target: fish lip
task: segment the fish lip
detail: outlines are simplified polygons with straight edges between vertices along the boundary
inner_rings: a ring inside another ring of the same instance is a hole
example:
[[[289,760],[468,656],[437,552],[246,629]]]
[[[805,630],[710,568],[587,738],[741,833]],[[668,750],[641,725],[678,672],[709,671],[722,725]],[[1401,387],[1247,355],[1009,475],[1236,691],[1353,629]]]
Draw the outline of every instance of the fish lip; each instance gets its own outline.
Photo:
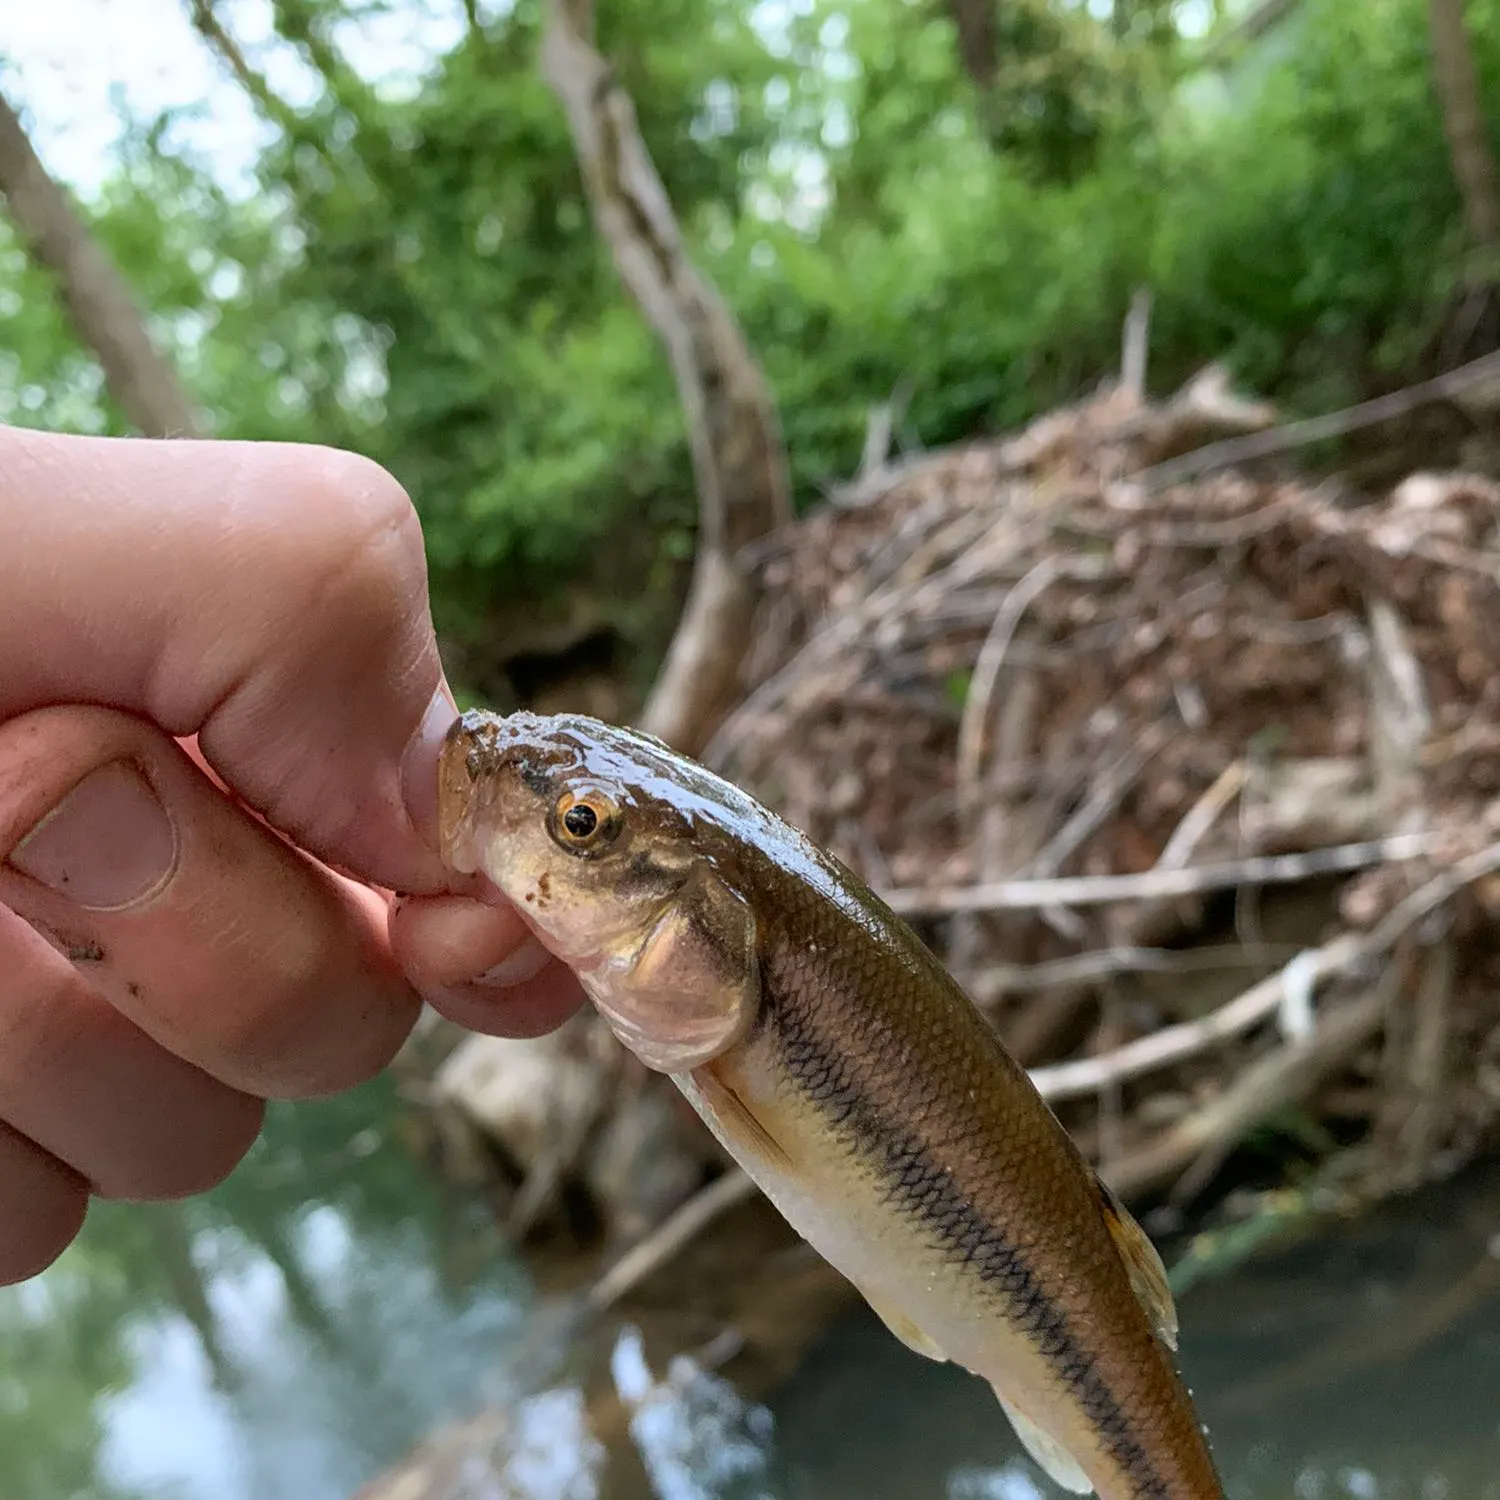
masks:
[[[581,750],[575,744],[562,754],[557,731],[547,718],[525,711],[503,716],[477,709],[468,709],[450,726],[445,738],[444,753],[463,754],[470,780],[477,781],[513,766],[529,786],[550,768],[551,776],[581,764]]]
[[[439,754],[439,848],[444,861],[461,875],[484,871],[484,841],[478,837],[477,826],[503,798],[505,788],[512,777],[538,802],[549,798],[558,778],[582,760],[579,748],[558,746],[543,717],[527,712],[504,716],[471,708],[460,715],[448,729]]]

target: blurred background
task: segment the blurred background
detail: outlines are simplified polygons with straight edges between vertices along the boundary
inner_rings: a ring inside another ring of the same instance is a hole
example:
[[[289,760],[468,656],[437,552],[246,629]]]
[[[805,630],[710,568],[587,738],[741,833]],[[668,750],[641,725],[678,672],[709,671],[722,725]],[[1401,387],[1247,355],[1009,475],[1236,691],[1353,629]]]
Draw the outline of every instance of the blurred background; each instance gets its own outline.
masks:
[[[1182,1302],[1183,1358],[1234,1498],[1500,1500],[1500,941],[1500,177],[1500,4],[1495,0],[145,0],[52,0],[0,9],[0,421],[68,430],[318,441],[363,451],[396,473],[422,514],[443,654],[466,701],[639,720],[753,788],[889,894],[962,979],[1162,1246]],[[592,1500],[615,1495],[677,1500],[1026,1500],[1052,1494],[977,1381],[910,1356],[750,1193],[675,1099],[584,1016],[544,1043],[477,1041],[426,1017],[392,1074],[342,1099],[271,1110],[264,1139],[224,1187],[185,1205],[98,1205],[81,1239],[44,1278],[0,1293],[0,1493],[8,1500]]]

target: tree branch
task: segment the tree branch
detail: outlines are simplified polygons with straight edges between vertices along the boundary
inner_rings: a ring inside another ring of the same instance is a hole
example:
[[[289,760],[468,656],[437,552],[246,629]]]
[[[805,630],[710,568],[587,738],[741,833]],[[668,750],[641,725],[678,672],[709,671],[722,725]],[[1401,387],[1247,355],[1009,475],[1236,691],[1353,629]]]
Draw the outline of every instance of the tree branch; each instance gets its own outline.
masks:
[[[1250,885],[1296,883],[1319,876],[1356,871],[1384,863],[1420,859],[1432,853],[1443,841],[1441,833],[1396,835],[1300,852],[1252,856],[1210,864],[1177,868],[1158,866],[1140,873],[1008,880],[954,887],[900,888],[884,892],[886,901],[897,914],[908,918],[950,916],[962,913],[1031,910],[1054,906],[1102,905],[1120,901],[1173,898]]]
[[[1227,60],[1230,53],[1237,53],[1245,46],[1268,34],[1296,11],[1300,0],[1262,0],[1233,25],[1212,35],[1202,48],[1197,59],[1200,66],[1212,66]]]
[[[96,354],[110,393],[130,423],[146,436],[201,436],[201,422],[169,361],[152,345],[143,316],[125,280],[79,214],[63,187],[52,179],[35,152],[15,109],[0,95],[0,191],[18,235],[35,261],[54,275],[66,311],[81,340]]]
[[[1433,55],[1434,78],[1455,177],[1461,193],[1471,243],[1477,251],[1500,252],[1500,188],[1494,151],[1488,135],[1473,50],[1465,24],[1463,0],[1429,0],[1429,26]]]
[[[998,0],[943,0],[944,7],[955,28],[959,60],[976,91],[978,117],[985,136],[994,144],[998,135],[995,116],[996,90],[1000,69]]]
[[[220,57],[236,80],[257,105],[265,117],[289,136],[297,135],[299,122],[295,113],[285,101],[271,89],[262,76],[252,67],[235,39],[222,24],[214,10],[213,0],[190,0],[189,11],[191,21],[211,50]]]
[[[1285,1003],[1289,990],[1309,990],[1335,974],[1347,973],[1387,953],[1423,919],[1470,884],[1500,869],[1500,844],[1493,844],[1449,866],[1403,899],[1370,932],[1342,934],[1321,947],[1307,951],[1208,1015],[1161,1029],[1099,1056],[1079,1059],[1031,1070],[1032,1082],[1049,1102],[1085,1095],[1195,1055],[1247,1031],[1274,1015]]]
[[[749,643],[756,598],[750,576],[740,561],[741,550],[790,518],[789,479],[778,417],[765,379],[733,315],[711,283],[692,264],[662,181],[642,140],[633,104],[594,45],[592,0],[548,0],[542,72],[565,109],[592,211],[623,280],[667,349],[687,420],[700,515],[695,571],[682,619],[642,718],[642,727],[691,754],[702,748],[738,693],[740,668]]]
[[[1435,377],[1338,411],[1211,443],[1132,474],[1123,483],[1145,496],[1210,472],[1280,454],[1402,417],[1434,402],[1457,399],[1470,392],[1491,392],[1500,380],[1500,353],[1490,353]]]

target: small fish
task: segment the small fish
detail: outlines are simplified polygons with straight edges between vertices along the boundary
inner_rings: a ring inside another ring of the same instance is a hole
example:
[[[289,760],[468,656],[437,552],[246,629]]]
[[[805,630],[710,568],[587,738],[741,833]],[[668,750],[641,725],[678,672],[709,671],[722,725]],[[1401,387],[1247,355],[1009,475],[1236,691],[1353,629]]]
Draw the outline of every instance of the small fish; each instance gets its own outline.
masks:
[[[990,1382],[1031,1457],[1064,1489],[1109,1500],[1224,1500],[1203,1430],[1174,1364],[1177,1319],[1162,1263],[1146,1236],[1092,1170],[996,1034],[927,947],[856,876],[740,789],[646,735],[580,717],[467,713],[448,735],[439,778],[445,859],[459,873],[481,872],[515,903],[544,945],[570,966],[620,1041],[650,1067],[669,1074],[715,1134],[805,1240],[854,1284],[895,1335],[925,1357],[951,1361]]]

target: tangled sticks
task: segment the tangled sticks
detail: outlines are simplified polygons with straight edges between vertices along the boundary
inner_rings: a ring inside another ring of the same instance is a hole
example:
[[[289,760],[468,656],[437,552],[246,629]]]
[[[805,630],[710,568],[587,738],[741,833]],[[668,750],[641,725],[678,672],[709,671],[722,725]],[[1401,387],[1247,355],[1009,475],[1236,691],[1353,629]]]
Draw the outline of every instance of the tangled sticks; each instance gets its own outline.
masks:
[[[1250,431],[1261,455],[1283,447],[1266,408],[1238,400],[1212,371],[1167,403],[1149,407],[1119,389],[1043,418],[1022,434],[883,467],[759,548],[764,592],[747,697],[714,739],[707,756],[847,860],[928,932],[1027,1063],[1069,1122],[1124,1189],[1198,1191],[1248,1133],[1294,1109],[1341,1143],[1359,1143],[1364,1186],[1377,1191],[1411,1182],[1471,1152],[1500,1111],[1500,854],[1500,487],[1478,476],[1417,474],[1379,496],[1338,481],[1215,469],[1187,450],[1226,430]]]

